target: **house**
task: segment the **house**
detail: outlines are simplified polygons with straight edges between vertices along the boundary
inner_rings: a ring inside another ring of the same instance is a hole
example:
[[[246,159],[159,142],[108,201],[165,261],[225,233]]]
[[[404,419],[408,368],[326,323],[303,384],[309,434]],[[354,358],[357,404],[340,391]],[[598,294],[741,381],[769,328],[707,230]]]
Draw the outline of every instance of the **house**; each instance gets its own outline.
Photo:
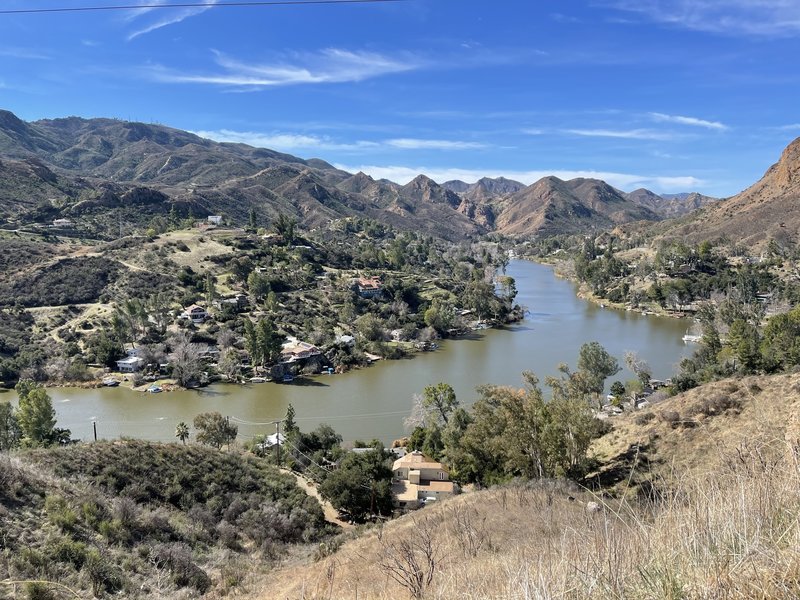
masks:
[[[289,336],[283,345],[281,353],[281,362],[286,363],[296,362],[307,358],[321,354],[321,350],[317,347],[310,343],[301,341],[294,337]]]
[[[207,223],[210,225],[220,225],[222,222],[222,218],[224,218],[220,215],[209,215],[207,218]]]
[[[195,304],[188,307],[181,314],[179,318],[184,319],[189,319],[196,323],[202,323],[209,317],[208,312],[204,308],[200,306]]]
[[[73,226],[72,220],[61,218],[63,219],[54,219],[52,226],[56,228],[68,228]]]
[[[238,313],[246,309],[249,305],[249,301],[246,294],[239,293],[235,295],[220,299],[214,301],[214,306],[221,310],[227,306],[229,306]]]
[[[135,355],[130,355],[123,359],[116,361],[117,369],[119,372],[126,373],[134,373],[141,369],[144,363],[143,359]]]
[[[286,441],[285,435],[276,433],[264,437],[263,441],[258,444],[259,449],[263,450],[267,450],[275,446],[283,446]]]
[[[355,285],[357,293],[363,298],[372,298],[380,296],[382,293],[382,283],[378,277],[359,277]]]
[[[418,508],[426,503],[453,496],[456,492],[456,485],[449,480],[449,473],[446,467],[441,463],[434,461],[419,451],[412,451],[394,461],[393,468],[392,492],[395,504],[400,509],[411,509]]]

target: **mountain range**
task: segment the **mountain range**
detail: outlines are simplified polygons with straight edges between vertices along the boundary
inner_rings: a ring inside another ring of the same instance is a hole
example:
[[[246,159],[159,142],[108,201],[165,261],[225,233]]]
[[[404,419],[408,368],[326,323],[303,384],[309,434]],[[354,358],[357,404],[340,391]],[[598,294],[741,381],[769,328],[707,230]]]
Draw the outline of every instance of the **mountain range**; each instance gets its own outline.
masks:
[[[7,111],[0,111],[0,219],[13,225],[69,218],[100,234],[112,221],[125,219],[139,226],[174,209],[179,216],[221,214],[234,224],[245,224],[252,209],[261,223],[267,223],[282,213],[295,218],[305,228],[323,227],[337,218],[361,216],[381,221],[396,227],[456,241],[494,231],[514,237],[588,232],[634,221],[659,221],[710,204],[714,200],[697,194],[665,198],[643,189],[627,194],[599,180],[546,177],[529,186],[504,178],[484,178],[473,184],[453,180],[440,185],[422,174],[404,186],[362,173],[350,174],[320,159],[303,159],[287,154],[241,144],[214,142],[185,131],[158,125],[99,118],[89,119],[74,117],[26,122]]]

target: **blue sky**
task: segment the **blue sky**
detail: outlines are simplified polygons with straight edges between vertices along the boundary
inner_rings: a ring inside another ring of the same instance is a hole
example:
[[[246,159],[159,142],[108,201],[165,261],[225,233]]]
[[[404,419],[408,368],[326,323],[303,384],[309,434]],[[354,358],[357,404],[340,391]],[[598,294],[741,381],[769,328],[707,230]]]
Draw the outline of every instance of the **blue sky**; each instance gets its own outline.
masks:
[[[626,191],[643,186],[661,192],[696,191],[719,196],[732,195],[756,181],[800,132],[800,7],[798,0],[482,0],[413,0],[396,4],[148,9],[108,12],[0,16],[0,106],[27,120],[75,115],[112,117],[171,125],[222,141],[240,141],[308,157],[319,157],[344,168],[404,183],[421,171],[439,181],[502,175],[530,183],[547,174],[599,177]],[[2,9],[81,5],[81,0],[3,0]],[[88,5],[113,5],[113,0],[85,0]]]

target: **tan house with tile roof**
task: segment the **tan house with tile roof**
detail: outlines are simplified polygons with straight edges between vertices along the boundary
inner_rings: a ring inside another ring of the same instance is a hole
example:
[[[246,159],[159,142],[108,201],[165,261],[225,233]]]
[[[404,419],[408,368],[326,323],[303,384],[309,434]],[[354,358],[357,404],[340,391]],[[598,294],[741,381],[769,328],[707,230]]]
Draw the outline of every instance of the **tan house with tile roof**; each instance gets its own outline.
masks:
[[[425,503],[442,499],[454,495],[457,490],[455,484],[449,480],[449,473],[446,467],[441,463],[434,461],[419,451],[414,451],[396,460],[393,465],[393,479],[392,490],[396,507],[408,509],[417,508]]]

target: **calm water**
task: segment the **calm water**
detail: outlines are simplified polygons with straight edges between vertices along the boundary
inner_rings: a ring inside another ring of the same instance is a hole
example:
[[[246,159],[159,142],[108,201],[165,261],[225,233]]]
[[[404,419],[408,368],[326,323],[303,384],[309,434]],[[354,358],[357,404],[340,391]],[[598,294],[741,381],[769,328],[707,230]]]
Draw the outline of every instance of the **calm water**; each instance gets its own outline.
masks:
[[[99,438],[114,438],[122,435],[154,440],[173,440],[175,425],[182,420],[190,423],[196,414],[212,410],[256,424],[282,417],[289,402],[294,406],[302,430],[311,430],[321,422],[329,422],[346,440],[378,438],[387,441],[404,435],[403,419],[409,413],[412,394],[420,393],[426,385],[443,381],[452,384],[462,404],[470,405],[476,398],[475,387],[485,383],[521,385],[521,371],[530,370],[541,376],[557,373],[556,366],[562,362],[576,365],[578,349],[583,342],[597,340],[622,363],[624,351],[634,350],[649,362],[657,379],[671,376],[679,359],[691,350],[680,340],[687,327],[686,321],[604,309],[576,297],[573,284],[556,278],[549,267],[518,260],[511,263],[507,272],[517,280],[518,302],[531,312],[523,322],[503,330],[481,332],[470,339],[445,341],[438,351],[399,361],[382,361],[371,367],[341,375],[323,375],[307,380],[307,385],[266,383],[249,386],[215,385],[203,390],[148,394],[117,388],[89,390],[69,388],[50,390],[58,416],[58,425],[72,429],[73,436],[89,440],[92,435],[92,418],[97,420]],[[274,432],[274,425],[240,424],[240,438],[247,439],[256,434]],[[626,380],[633,376],[624,370],[616,378]]]

